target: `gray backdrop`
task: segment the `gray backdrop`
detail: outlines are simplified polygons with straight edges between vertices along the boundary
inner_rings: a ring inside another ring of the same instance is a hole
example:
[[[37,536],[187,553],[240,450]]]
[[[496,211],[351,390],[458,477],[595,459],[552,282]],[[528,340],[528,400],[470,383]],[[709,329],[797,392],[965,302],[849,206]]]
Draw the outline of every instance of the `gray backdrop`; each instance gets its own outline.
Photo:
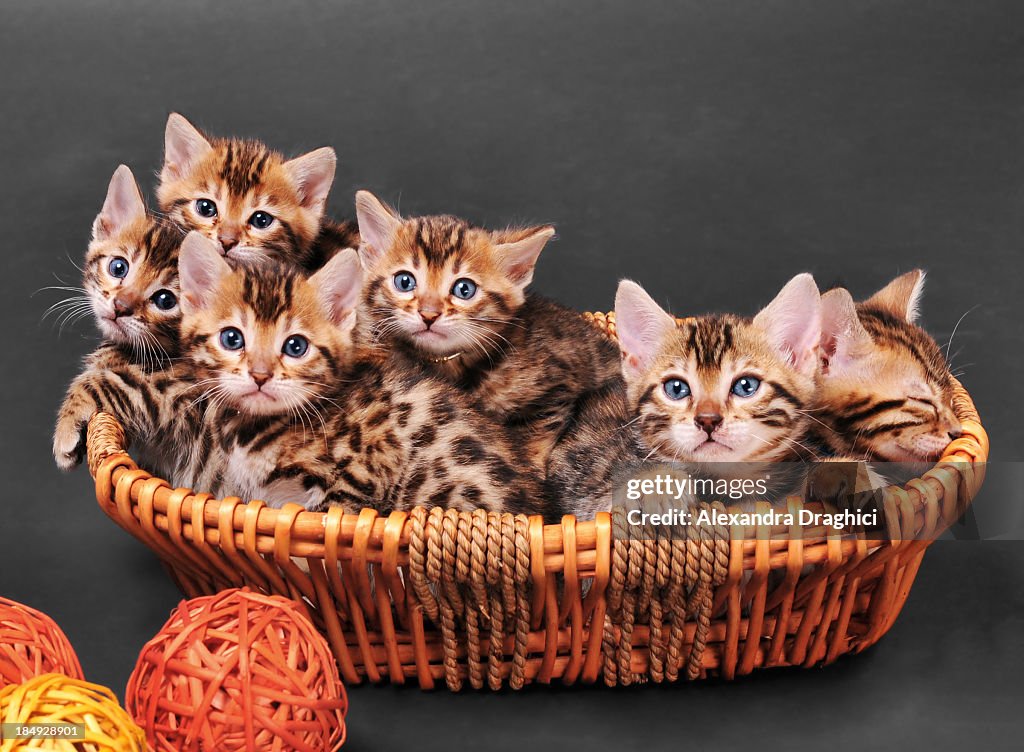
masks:
[[[290,154],[330,143],[341,158],[330,210],[346,215],[355,189],[366,186],[410,213],[452,211],[482,223],[555,221],[562,238],[543,253],[535,288],[579,308],[608,309],[618,278],[632,276],[679,314],[721,309],[753,313],[795,272],[811,270],[823,286],[842,279],[861,295],[916,265],[930,270],[923,319],[941,343],[966,311],[952,348],[991,433],[995,459],[1020,459],[1021,319],[1024,176],[1024,11],[1014,2],[671,2],[604,0],[583,3],[354,0],[345,3],[175,2],[140,8],[110,1],[4,1],[0,21],[0,303],[7,340],[2,366],[0,592],[48,611],[70,634],[90,679],[122,690],[139,648],[160,626],[179,597],[150,553],[111,523],[97,508],[86,471],[63,477],[53,468],[49,449],[53,412],[95,334],[88,321],[59,333],[40,315],[58,296],[39,287],[72,281],[113,168],[126,161],[149,185],[160,160],[165,117],[176,109],[212,132],[258,136]],[[499,696],[366,687],[352,690],[349,749],[438,748],[652,748],[894,748],[1007,748],[1020,734],[1024,546],[1019,543],[948,544],[933,546],[901,618],[877,648],[822,671],[768,671],[742,681],[626,690],[539,688]]]

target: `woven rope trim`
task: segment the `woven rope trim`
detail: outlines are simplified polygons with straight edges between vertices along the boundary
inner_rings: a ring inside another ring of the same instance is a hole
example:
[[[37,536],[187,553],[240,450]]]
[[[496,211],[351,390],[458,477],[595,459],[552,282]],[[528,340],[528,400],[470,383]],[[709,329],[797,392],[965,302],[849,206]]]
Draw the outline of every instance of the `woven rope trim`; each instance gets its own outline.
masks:
[[[642,683],[649,678],[657,682],[674,681],[683,667],[687,678],[693,680],[703,674],[702,662],[710,627],[715,588],[726,580],[729,568],[730,542],[729,530],[723,526],[691,525],[685,527],[685,539],[664,539],[653,529],[639,529],[628,525],[624,508],[617,507],[612,510],[613,544],[611,574],[607,592],[608,608],[603,629],[604,678],[607,685]],[[647,676],[634,673],[631,668],[634,625],[646,622],[650,628],[649,667]],[[688,652],[682,652],[687,618],[696,621],[695,636]],[[719,502],[708,508],[725,509]]]
[[[524,686],[530,624],[530,549],[527,516],[491,513],[482,510],[461,513],[455,510],[416,508],[410,512],[409,533],[409,575],[412,597],[429,619],[440,627],[445,682],[451,690],[461,690],[465,677],[472,687],[499,689],[502,683],[506,638],[511,637],[512,648],[509,684],[514,690]],[[460,656],[466,655],[466,677],[460,670]]]

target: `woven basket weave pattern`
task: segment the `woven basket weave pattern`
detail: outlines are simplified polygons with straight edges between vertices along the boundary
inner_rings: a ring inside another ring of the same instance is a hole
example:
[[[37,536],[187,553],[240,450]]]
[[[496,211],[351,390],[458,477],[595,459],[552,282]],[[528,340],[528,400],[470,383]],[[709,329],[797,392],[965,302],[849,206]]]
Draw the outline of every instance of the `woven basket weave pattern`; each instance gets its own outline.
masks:
[[[968,393],[957,383],[954,408],[965,429],[932,470],[903,488],[886,488],[883,505],[893,540],[850,539],[826,528],[717,528],[680,541],[630,541],[621,514],[599,514],[596,520],[544,526],[541,517],[419,508],[382,517],[370,508],[357,515],[307,512],[296,504],[274,509],[262,504],[178,489],[138,468],[126,452],[124,431],[111,416],[100,413],[88,425],[88,460],[99,504],[111,518],[158,553],[181,590],[190,598],[240,586],[291,598],[326,636],[346,682],[416,682],[422,687],[518,687],[537,681],[629,683],[703,677],[709,672],[730,679],[762,666],[813,666],[870,646],[890,628],[902,608],[938,520],[953,520],[981,485],[989,442]],[[614,316],[594,313],[590,320],[614,337]],[[802,506],[793,498],[790,512]]]

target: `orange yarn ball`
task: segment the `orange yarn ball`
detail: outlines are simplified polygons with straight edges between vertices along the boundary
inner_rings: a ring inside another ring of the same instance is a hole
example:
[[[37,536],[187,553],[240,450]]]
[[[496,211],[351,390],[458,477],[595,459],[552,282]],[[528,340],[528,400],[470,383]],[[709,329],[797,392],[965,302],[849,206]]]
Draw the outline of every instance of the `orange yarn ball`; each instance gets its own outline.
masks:
[[[0,689],[9,684],[19,684],[30,678],[49,673],[60,673],[76,679],[84,679],[79,661],[66,635],[50,617],[32,608],[0,596]]]
[[[146,752],[145,737],[143,732],[120,706],[111,689],[60,674],[52,673],[34,677],[18,685],[8,685],[0,691],[0,721],[20,726],[49,728],[50,737],[36,739],[5,737],[0,743],[0,752],[11,752],[24,749],[59,750],[63,752]],[[82,726],[78,731],[81,735],[63,735],[54,729],[71,724]]]
[[[344,743],[347,700],[335,660],[324,637],[317,631],[294,602],[278,596],[267,596],[241,588],[182,602],[158,634],[144,646],[126,688],[126,708],[144,730],[154,750],[215,749],[221,752],[258,749],[303,752],[332,752]]]

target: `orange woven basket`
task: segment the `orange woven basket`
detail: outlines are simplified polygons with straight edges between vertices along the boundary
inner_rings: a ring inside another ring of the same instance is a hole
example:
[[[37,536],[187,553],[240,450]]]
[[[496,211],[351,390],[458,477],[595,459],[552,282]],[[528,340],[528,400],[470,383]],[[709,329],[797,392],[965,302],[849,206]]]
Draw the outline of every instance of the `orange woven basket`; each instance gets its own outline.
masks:
[[[938,520],[954,521],[982,484],[989,443],[969,394],[957,383],[954,408],[965,429],[932,470],[904,486],[884,490],[883,506],[890,533],[888,541],[845,537],[830,529],[798,526],[717,528],[683,541],[637,541],[626,536],[623,515],[599,514],[595,521],[578,522],[570,515],[554,526],[537,517],[418,508],[381,517],[372,508],[350,516],[335,508],[320,514],[292,504],[279,508],[177,488],[137,467],[126,451],[123,429],[111,416],[100,412],[88,425],[88,455],[99,504],[112,519],[156,552],[186,597],[242,586],[292,598],[326,636],[346,682],[416,682],[421,687],[521,687],[531,682],[626,684],[718,675],[728,680],[761,667],[819,665],[871,646],[893,625],[908,595]],[[589,318],[614,337],[614,317],[597,314]],[[790,498],[791,513],[804,503]]]

